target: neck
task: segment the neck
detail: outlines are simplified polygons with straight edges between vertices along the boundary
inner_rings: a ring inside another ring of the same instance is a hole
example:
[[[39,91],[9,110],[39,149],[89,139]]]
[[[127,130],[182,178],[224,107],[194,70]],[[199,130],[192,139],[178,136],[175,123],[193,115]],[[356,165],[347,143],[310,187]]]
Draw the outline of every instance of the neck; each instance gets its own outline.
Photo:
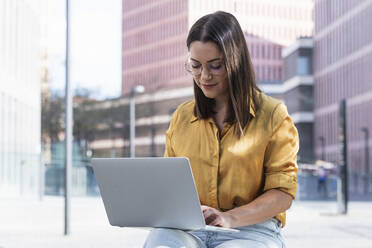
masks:
[[[223,111],[227,109],[228,103],[228,97],[223,97],[218,98],[215,98],[215,102],[216,102],[214,110],[217,112]]]
[[[215,121],[218,123],[220,123],[220,127],[222,127],[223,126],[222,122],[223,123],[227,116],[228,112],[228,102],[225,100],[223,101],[216,99],[216,104],[214,110],[216,113],[214,116]]]

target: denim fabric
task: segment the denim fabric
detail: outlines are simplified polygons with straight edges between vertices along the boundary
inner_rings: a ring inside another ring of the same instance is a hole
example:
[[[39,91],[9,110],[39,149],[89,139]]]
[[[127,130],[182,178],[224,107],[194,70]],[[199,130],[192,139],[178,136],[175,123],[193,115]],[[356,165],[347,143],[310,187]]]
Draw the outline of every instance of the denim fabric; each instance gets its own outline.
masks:
[[[200,239],[184,231],[175,229],[159,228],[155,228],[150,232],[144,245],[144,248],[205,248],[205,247]]]
[[[239,227],[240,233],[228,233],[204,231],[197,231],[187,232],[171,229],[154,229],[149,236],[144,247],[147,248],[193,248],[250,248],[285,248],[281,233],[281,223],[275,219],[270,219],[270,220],[250,226]]]

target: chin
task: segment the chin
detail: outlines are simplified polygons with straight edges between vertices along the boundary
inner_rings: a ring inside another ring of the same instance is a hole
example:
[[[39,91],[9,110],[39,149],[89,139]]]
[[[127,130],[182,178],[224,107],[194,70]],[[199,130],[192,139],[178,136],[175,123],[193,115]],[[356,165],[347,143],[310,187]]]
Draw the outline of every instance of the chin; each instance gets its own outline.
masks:
[[[203,91],[204,96],[208,98],[213,99],[216,97],[215,94],[210,93],[206,92]]]

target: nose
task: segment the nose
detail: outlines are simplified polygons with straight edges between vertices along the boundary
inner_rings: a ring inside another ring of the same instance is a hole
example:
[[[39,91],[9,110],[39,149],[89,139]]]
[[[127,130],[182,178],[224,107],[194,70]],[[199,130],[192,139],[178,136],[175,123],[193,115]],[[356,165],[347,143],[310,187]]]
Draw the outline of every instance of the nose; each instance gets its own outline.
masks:
[[[211,78],[211,74],[209,70],[203,65],[201,72],[201,79],[204,80],[209,80]]]

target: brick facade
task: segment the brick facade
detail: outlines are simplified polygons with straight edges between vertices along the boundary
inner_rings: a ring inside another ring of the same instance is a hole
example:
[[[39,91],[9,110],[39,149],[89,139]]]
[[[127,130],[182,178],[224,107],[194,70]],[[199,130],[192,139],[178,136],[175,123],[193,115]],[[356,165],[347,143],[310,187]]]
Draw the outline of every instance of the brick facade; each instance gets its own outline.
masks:
[[[122,94],[127,94],[134,85],[144,85],[147,91],[153,91],[162,88],[177,87],[182,87],[190,83],[186,79],[186,73],[183,66],[187,56],[187,50],[185,45],[188,28],[188,9],[187,0],[158,1],[146,0],[123,0],[123,22],[122,65],[123,69],[122,73]]]
[[[347,99],[347,123],[348,157],[350,191],[356,194],[361,193],[366,181],[371,179],[371,172],[370,165],[366,164],[364,134],[362,127],[372,132],[372,69],[372,34],[371,30],[372,16],[372,1],[344,0],[320,0],[315,2],[315,21],[314,56],[315,135],[314,139],[316,156],[320,158],[323,153],[326,160],[337,163],[340,155],[338,140],[338,116],[340,100]],[[372,142],[369,138],[367,145],[371,155]],[[372,192],[371,186],[368,192]]]

